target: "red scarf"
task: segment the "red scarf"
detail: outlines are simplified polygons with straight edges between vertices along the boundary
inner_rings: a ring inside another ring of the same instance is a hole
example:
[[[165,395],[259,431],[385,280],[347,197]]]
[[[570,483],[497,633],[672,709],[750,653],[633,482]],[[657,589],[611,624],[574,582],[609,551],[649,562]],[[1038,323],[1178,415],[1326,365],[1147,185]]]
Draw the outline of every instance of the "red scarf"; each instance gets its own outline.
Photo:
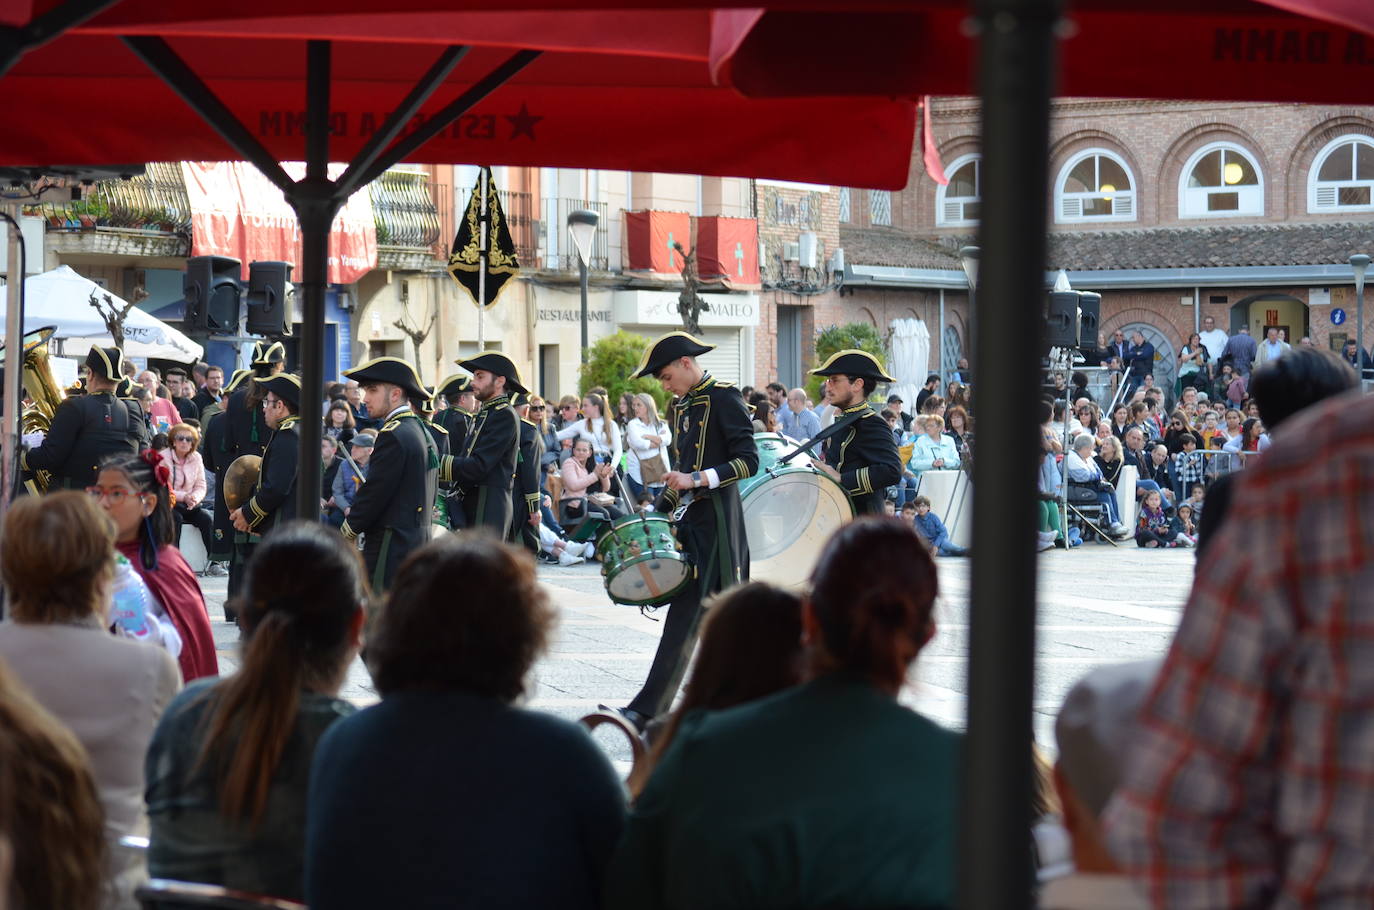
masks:
[[[150,571],[145,569],[140,558],[140,539],[117,544],[117,549],[128,559],[166,611],[182,641],[182,649],[178,659],[184,682],[189,683],[196,678],[219,675],[214,639],[204,599],[194,574],[178,550],[171,546],[162,546],[158,553],[158,568]]]

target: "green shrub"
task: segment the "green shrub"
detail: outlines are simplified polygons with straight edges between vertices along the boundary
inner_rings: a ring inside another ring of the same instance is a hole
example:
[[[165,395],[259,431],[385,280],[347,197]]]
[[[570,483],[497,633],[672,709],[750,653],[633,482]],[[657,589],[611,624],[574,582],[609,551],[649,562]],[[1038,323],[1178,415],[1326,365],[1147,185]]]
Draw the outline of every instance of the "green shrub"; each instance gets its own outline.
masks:
[[[602,386],[608,390],[608,408],[614,413],[621,395],[627,392],[637,393],[646,392],[653,396],[662,415],[668,397],[657,380],[647,377],[635,379],[630,378],[637,369],[650,342],[647,338],[621,330],[596,342],[591,346],[587,361],[580,369],[579,391],[583,396],[591,387]]]
[[[840,350],[855,349],[874,354],[882,363],[887,364],[888,354],[885,340],[875,327],[868,323],[851,323],[843,325],[833,325],[821,331],[817,336],[815,343],[816,365],[821,365],[832,355]],[[813,401],[819,403],[821,384],[824,378],[808,374],[804,388]]]

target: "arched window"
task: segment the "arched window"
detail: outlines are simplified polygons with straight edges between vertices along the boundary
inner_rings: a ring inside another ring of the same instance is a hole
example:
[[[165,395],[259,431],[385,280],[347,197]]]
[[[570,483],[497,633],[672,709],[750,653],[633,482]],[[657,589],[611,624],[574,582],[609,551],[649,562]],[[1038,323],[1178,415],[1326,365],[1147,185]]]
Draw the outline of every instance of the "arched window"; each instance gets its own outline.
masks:
[[[948,186],[938,186],[936,205],[937,225],[952,226],[977,224],[980,215],[981,193],[980,175],[981,161],[980,155],[967,155],[954,160],[946,170],[949,178]]]
[[[1056,222],[1106,221],[1135,221],[1135,206],[1136,190],[1132,176],[1124,161],[1116,155],[1103,149],[1089,149],[1071,158],[1061,170],[1056,185]]]
[[[1316,156],[1309,174],[1308,211],[1313,213],[1332,211],[1374,211],[1374,139],[1361,135],[1345,135],[1330,142]]]
[[[1184,167],[1180,178],[1179,211],[1181,217],[1220,217],[1244,215],[1262,215],[1264,207],[1262,175],[1254,160],[1247,151],[1231,143],[1218,142],[1206,145],[1193,154]]]

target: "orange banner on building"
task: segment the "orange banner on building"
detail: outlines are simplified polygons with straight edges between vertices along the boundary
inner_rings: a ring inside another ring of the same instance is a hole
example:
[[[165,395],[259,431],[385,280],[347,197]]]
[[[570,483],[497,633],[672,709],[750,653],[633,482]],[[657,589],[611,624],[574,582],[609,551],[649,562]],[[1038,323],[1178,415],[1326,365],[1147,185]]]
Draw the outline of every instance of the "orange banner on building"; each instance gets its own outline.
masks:
[[[700,277],[704,280],[722,280],[734,286],[756,286],[760,284],[757,222],[751,218],[738,218],[722,216],[703,216],[698,219],[698,264]]]
[[[293,276],[299,281],[302,277],[301,233],[296,216],[279,189],[252,165],[245,162],[182,162],[182,171],[192,210],[192,256],[217,255],[239,259],[243,265],[243,278],[247,278],[250,261],[285,261],[294,264]],[[328,280],[331,284],[352,284],[377,265],[376,227],[368,193],[365,187],[354,193],[334,220],[329,237]],[[306,171],[303,162],[283,163],[284,170],[294,179],[301,179]],[[344,164],[330,164],[329,177],[334,178],[343,172]]]
[[[626,224],[627,268],[631,270],[676,275],[683,267],[683,255],[675,251],[674,245],[679,244],[689,253],[692,247],[691,228],[691,216],[687,213],[646,210],[625,213]]]

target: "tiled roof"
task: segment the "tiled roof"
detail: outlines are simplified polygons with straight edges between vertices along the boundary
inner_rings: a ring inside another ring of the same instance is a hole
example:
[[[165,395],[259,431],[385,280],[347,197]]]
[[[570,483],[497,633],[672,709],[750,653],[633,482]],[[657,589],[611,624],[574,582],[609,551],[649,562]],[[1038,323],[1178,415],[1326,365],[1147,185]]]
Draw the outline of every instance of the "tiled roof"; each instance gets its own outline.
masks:
[[[1047,270],[1089,271],[1107,269],[1146,269],[1313,265],[1344,263],[1354,251],[1374,250],[1374,221],[1307,224],[1264,224],[1085,231],[1050,232]],[[849,264],[959,270],[958,252],[960,246],[977,242],[973,237],[915,237],[895,231],[841,228],[840,237]]]

